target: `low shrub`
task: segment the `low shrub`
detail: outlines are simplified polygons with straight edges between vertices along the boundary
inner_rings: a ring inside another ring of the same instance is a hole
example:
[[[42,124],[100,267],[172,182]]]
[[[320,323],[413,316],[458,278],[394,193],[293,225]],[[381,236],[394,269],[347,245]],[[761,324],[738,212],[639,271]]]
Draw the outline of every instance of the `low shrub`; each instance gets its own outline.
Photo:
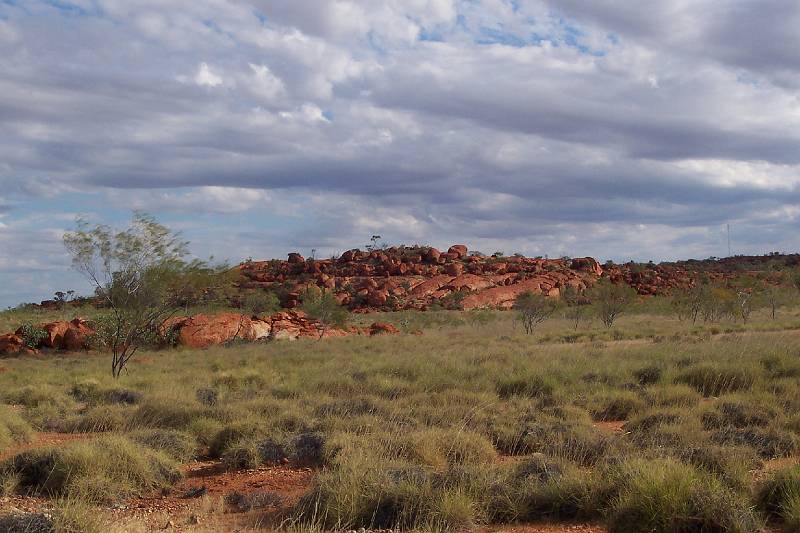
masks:
[[[747,501],[723,485],[713,476],[702,474],[692,467],[671,459],[660,459],[651,461],[635,460],[621,464],[617,479],[617,495],[612,499],[609,524],[612,532],[639,533],[669,533],[681,531],[704,531],[751,532],[761,530],[759,520],[752,512]]]
[[[718,396],[732,392],[749,390],[755,382],[756,378],[755,371],[749,367],[714,364],[703,364],[684,369],[676,378],[676,382],[691,386],[705,396]]]
[[[191,405],[182,404],[166,399],[160,400],[149,400],[141,404],[132,414],[130,418],[129,427],[134,428],[144,428],[148,427],[159,428],[184,429],[188,427],[194,419],[202,417],[207,413],[201,409]]]
[[[24,452],[4,462],[0,467],[0,476],[17,478],[19,491],[40,495],[61,496],[101,503],[107,503],[153,490],[167,488],[180,478],[178,464],[167,455],[137,444],[129,439],[119,436],[108,436],[59,448],[47,448]]]
[[[262,431],[260,426],[254,422],[242,422],[225,426],[217,432],[209,444],[209,454],[213,457],[221,457],[232,447],[241,441],[251,439],[255,437]]]
[[[83,414],[65,421],[63,425],[64,430],[68,432],[83,433],[118,431],[125,427],[128,421],[129,413],[127,410],[118,406],[102,405],[89,409]]]
[[[693,388],[687,385],[681,384],[660,385],[662,386],[648,388],[646,392],[647,401],[652,405],[658,407],[683,407],[685,408],[697,406],[702,396]]]

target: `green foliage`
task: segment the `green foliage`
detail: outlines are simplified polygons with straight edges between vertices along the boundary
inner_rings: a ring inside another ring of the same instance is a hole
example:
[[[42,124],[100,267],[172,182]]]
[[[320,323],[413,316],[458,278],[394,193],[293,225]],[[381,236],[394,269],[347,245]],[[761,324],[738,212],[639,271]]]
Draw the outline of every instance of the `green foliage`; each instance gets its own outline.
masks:
[[[110,311],[109,316],[99,324],[99,344],[112,350],[112,375],[117,378],[140,346],[150,344],[158,332],[163,321],[183,306],[195,301],[197,292],[205,293],[225,279],[226,266],[212,267],[199,260],[187,261],[187,243],[149,215],[136,212],[129,228],[115,233],[107,226],[99,225],[92,228],[85,220],[79,219],[75,230],[64,234],[64,243],[72,258],[73,266],[93,284],[96,294]]]
[[[20,415],[4,405],[0,405],[0,454],[7,448],[15,444],[27,442],[33,436],[33,429]]]
[[[635,290],[625,283],[620,283],[616,284],[605,278],[600,278],[590,290],[589,295],[596,313],[604,325],[610,328],[621,314],[634,302],[636,295]]]
[[[339,304],[332,292],[321,290],[316,287],[310,287],[303,293],[301,309],[309,316],[319,321],[322,327],[320,329],[320,339],[323,336],[327,328],[334,327],[345,327],[349,318],[349,314],[347,310]]]
[[[558,306],[558,301],[541,294],[530,291],[526,291],[517,297],[514,304],[514,309],[517,311],[519,318],[523,325],[526,333],[531,334],[537,326],[549,318],[554,313]]]
[[[30,323],[25,323],[19,328],[23,341],[28,348],[36,349],[41,341],[48,337],[47,331],[40,327]]]
[[[253,291],[247,293],[242,300],[242,309],[247,313],[252,315],[273,314],[281,309],[280,301],[277,295],[273,292],[257,290]]]

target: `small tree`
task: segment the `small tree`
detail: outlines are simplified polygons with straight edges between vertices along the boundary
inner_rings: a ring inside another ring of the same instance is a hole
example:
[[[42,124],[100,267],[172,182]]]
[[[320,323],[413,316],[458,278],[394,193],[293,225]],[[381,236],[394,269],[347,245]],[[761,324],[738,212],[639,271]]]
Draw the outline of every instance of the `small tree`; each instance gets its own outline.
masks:
[[[606,278],[601,278],[594,286],[590,292],[590,298],[600,319],[605,326],[611,328],[618,317],[635,300],[636,292],[633,288],[624,283],[615,284]]]
[[[518,296],[515,301],[514,308],[518,313],[519,318],[523,325],[527,334],[532,334],[536,326],[548,319],[557,308],[558,304],[557,300],[531,291],[526,291]]]
[[[319,322],[319,339],[322,339],[326,331],[331,327],[344,327],[349,317],[348,311],[343,307],[339,303],[332,292],[322,290],[315,286],[311,286],[303,293],[301,309],[309,316],[315,319]]]
[[[587,311],[586,298],[578,289],[571,285],[567,285],[561,289],[561,296],[562,300],[565,305],[565,318],[574,322],[575,329],[578,329],[580,322],[585,316]]]
[[[679,321],[690,320],[695,324],[702,308],[704,295],[704,286],[700,284],[695,285],[681,290],[674,294],[671,299],[671,303]]]
[[[86,220],[78,219],[75,230],[64,234],[64,243],[72,258],[73,266],[93,284],[97,295],[110,312],[107,322],[104,326],[102,343],[110,348],[112,353],[112,376],[117,379],[140,346],[149,342],[158,334],[164,322],[182,306],[182,298],[189,288],[212,285],[211,281],[225,268],[216,269],[200,261],[185,261],[188,243],[147,214],[136,212],[129,228],[116,232],[106,225],[90,226]]]

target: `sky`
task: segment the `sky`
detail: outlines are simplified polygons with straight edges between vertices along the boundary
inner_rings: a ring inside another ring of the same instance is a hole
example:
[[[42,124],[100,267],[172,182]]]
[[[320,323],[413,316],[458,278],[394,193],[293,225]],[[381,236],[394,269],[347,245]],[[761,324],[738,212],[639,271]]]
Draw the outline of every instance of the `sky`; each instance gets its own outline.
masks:
[[[194,255],[232,261],[283,257],[290,251],[327,256],[364,245],[376,234],[389,244],[465,245],[487,253],[596,257],[601,260],[668,260],[728,255],[727,226],[731,228],[731,253],[756,254],[800,250],[800,3],[795,0],[592,0],[0,0],[0,308],[51,297],[55,290],[86,291],[87,285],[72,268],[61,238],[78,217],[123,228],[134,209],[145,210],[186,237]]]

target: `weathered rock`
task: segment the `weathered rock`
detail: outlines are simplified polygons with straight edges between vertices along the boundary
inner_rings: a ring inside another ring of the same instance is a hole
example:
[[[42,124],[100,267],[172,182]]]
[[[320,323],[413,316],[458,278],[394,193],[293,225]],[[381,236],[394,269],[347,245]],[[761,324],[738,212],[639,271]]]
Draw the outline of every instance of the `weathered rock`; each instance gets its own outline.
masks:
[[[468,250],[467,246],[463,245],[453,245],[448,249],[448,254],[456,254],[460,258],[464,258],[468,255]]]
[[[591,273],[597,276],[602,276],[603,270],[599,263],[594,258],[588,257],[576,258],[571,261],[570,267],[574,270]]]
[[[286,261],[290,264],[300,264],[305,262],[305,260],[303,256],[298,253],[293,252],[293,253],[288,254],[288,261]]]
[[[26,346],[22,337],[13,333],[7,333],[9,334],[0,335],[0,357],[17,356],[35,353],[35,351]]]
[[[425,253],[425,261],[429,263],[438,263],[439,257],[441,256],[441,252],[435,248],[430,247]]]
[[[396,327],[389,323],[375,322],[369,328],[369,335],[372,336],[386,334],[398,334],[401,332]]]
[[[464,270],[464,265],[461,263],[451,263],[446,265],[444,269],[446,274],[453,277],[461,276]]]

